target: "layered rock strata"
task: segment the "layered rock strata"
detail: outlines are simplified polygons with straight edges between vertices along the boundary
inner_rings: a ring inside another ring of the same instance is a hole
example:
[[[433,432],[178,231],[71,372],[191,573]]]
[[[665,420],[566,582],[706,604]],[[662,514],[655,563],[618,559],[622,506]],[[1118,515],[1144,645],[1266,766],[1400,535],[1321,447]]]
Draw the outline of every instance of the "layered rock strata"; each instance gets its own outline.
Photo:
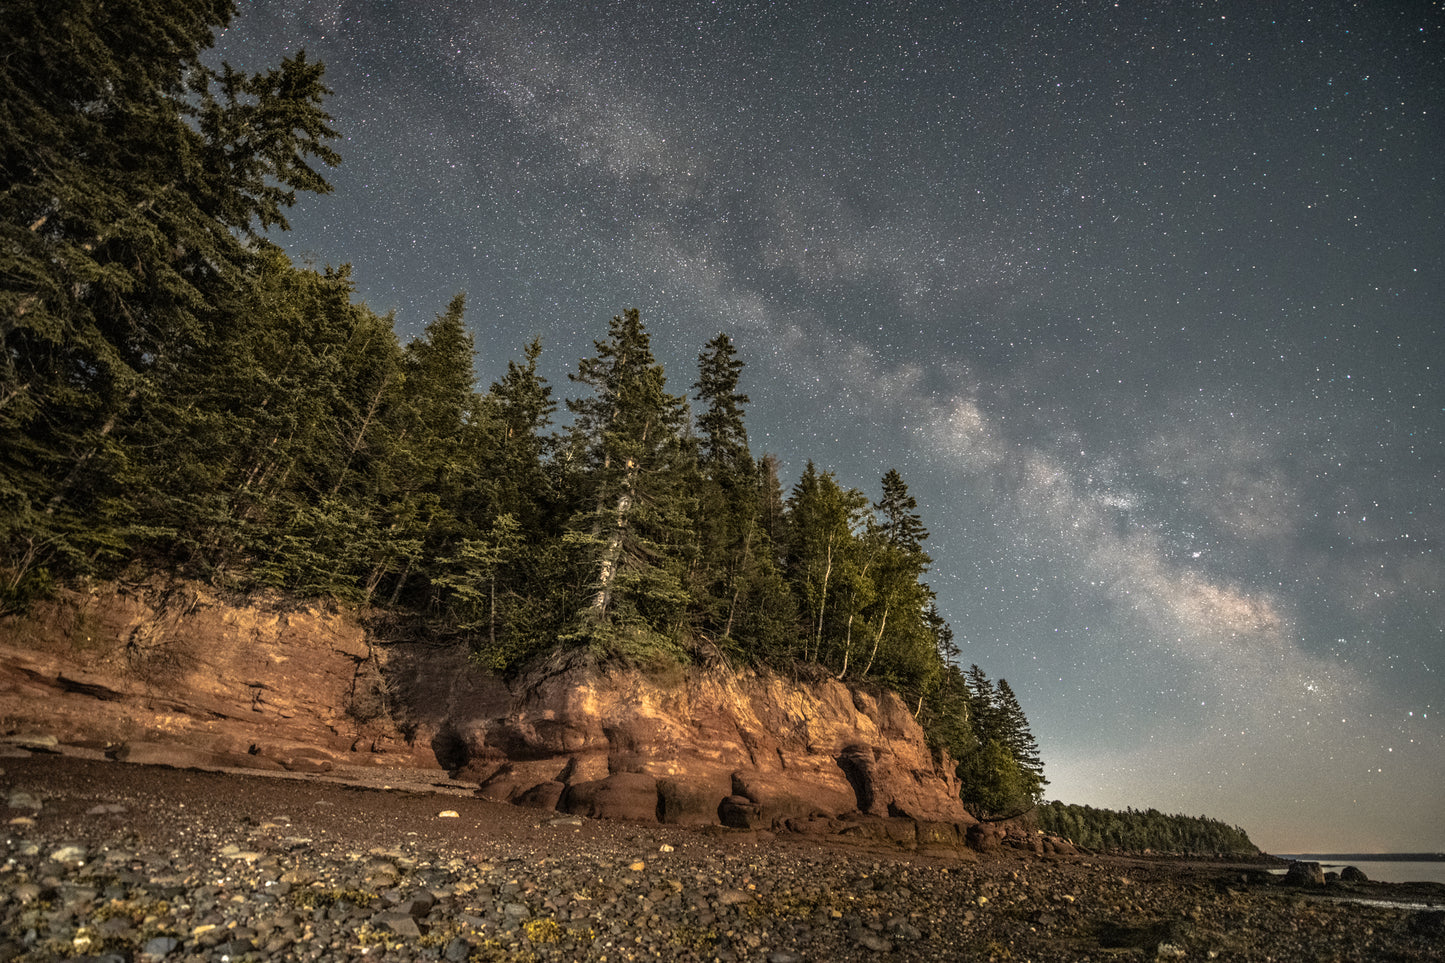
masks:
[[[882,837],[901,834],[938,842],[961,839],[972,820],[960,805],[949,759],[935,759],[910,711],[892,692],[864,690],[827,677],[800,682],[750,671],[672,669],[653,673],[601,667],[583,657],[572,658],[508,683],[469,664],[464,649],[409,640],[382,642],[351,613],[272,600],[234,601],[195,583],[102,586],[39,604],[27,616],[0,618],[0,734],[30,734],[97,748],[133,762],[319,772],[335,764],[371,763],[441,769],[478,784],[482,795],[526,806],[587,816],[680,824],[811,831],[846,814],[842,829]]]
[[[478,705],[468,713],[457,699],[435,735],[438,757],[461,777],[475,779],[486,797],[589,816],[684,824],[722,824],[738,828],[770,828],[787,820],[849,813],[944,822],[972,822],[960,803],[949,760],[934,758],[916,721],[895,693],[851,688],[830,677],[799,684],[775,675],[721,669],[653,674],[632,670],[601,669],[580,659],[522,679],[511,687],[506,705]]]

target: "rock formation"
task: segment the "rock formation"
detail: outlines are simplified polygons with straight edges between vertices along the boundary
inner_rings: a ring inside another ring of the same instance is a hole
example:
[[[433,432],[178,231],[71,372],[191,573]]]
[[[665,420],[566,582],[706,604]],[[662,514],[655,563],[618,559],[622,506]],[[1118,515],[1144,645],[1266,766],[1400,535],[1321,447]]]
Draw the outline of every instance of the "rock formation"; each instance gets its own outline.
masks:
[[[470,665],[462,648],[414,641],[381,641],[353,616],[321,605],[290,606],[277,599],[235,601],[194,583],[101,586],[38,604],[28,616],[0,618],[0,734],[52,737],[62,743],[102,748],[129,761],[318,772],[335,765],[383,764],[448,770],[458,778],[476,781],[485,796],[592,817],[812,831],[846,813],[853,831],[882,822],[909,822],[913,838],[959,841],[970,818],[960,805],[949,759],[934,759],[907,707],[893,693],[852,688],[828,676],[801,682],[751,671],[670,669],[652,673],[598,666],[583,655],[559,661],[509,684]]]
[[[418,727],[434,726],[438,759],[493,798],[592,816],[678,823],[766,827],[789,818],[852,812],[930,820],[971,821],[960,803],[950,761],[934,759],[916,722],[896,694],[851,688],[829,677],[799,684],[773,674],[718,669],[656,673],[602,668],[580,657],[520,679],[510,688],[506,704],[471,696],[449,700],[446,716],[417,719]],[[406,679],[399,665],[387,670],[395,691],[426,690],[426,683]]]

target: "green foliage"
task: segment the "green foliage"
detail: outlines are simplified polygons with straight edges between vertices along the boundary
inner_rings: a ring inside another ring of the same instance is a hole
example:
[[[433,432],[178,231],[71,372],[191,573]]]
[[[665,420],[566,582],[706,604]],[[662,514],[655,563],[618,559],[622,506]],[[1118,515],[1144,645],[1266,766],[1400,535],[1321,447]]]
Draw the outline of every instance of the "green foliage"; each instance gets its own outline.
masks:
[[[1021,814],[1037,804],[1047,783],[1036,744],[1023,711],[1008,682],[1002,679],[995,685],[976,664],[964,674],[951,664],[944,673],[945,681],[938,701],[946,708],[930,721],[929,731],[957,759],[962,799],[977,816],[999,818]],[[951,646],[951,632],[943,640],[942,649]]]
[[[1154,809],[1115,811],[1053,801],[1039,806],[1034,815],[1040,830],[1072,840],[1078,846],[1103,851],[1172,853],[1198,855],[1250,856],[1260,853],[1243,829],[1203,816],[1165,815]]]
[[[582,360],[572,381],[591,387],[593,396],[567,401],[574,418],[567,446],[580,458],[578,509],[566,525],[576,565],[586,579],[569,635],[609,650],[632,650],[644,639],[674,639],[682,626],[690,599],[686,576],[695,548],[690,520],[695,478],[695,453],[687,436],[688,412],[685,399],[667,393],[664,371],[651,354],[650,338],[635,308],[613,318],[607,339],[594,342],[598,354]]]
[[[974,814],[982,818],[1001,818],[1019,815],[1030,809],[1036,800],[1037,786],[1014,758],[1006,746],[991,738],[965,756],[959,763],[958,774],[961,784],[961,799]]]
[[[310,162],[335,163],[319,67],[300,56],[261,76],[209,70],[199,58],[234,12],[232,0],[130,0],[126,2],[15,0],[0,21],[0,222],[0,496],[20,520],[0,547],[10,569],[38,563],[76,573],[124,562],[136,537],[167,539],[174,525],[146,523],[135,509],[135,468],[150,459],[156,408],[178,407],[172,384],[222,333],[251,284],[263,247],[242,243],[257,227],[285,224],[280,212],[301,192],[330,190]]]

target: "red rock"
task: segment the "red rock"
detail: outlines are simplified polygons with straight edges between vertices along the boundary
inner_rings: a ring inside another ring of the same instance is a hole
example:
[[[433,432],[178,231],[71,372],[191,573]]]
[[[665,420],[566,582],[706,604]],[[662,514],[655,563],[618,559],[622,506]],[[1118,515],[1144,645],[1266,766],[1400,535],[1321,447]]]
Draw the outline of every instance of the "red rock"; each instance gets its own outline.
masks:
[[[569,785],[558,806],[565,812],[590,818],[653,822],[657,821],[658,796],[656,779],[644,773],[617,773],[601,779]]]
[[[716,824],[722,800],[738,795],[759,808],[745,820],[759,826],[855,812],[939,822],[971,822],[958,800],[952,760],[932,755],[908,707],[891,691],[850,687],[826,675],[800,682],[764,671],[675,669],[659,674],[600,666],[583,654],[508,682],[470,664],[465,647],[374,640],[354,616],[321,604],[298,606],[276,597],[237,606],[203,584],[159,583],[59,594],[24,617],[0,620],[0,716],[72,744],[129,744],[183,765],[273,766],[309,773],[345,763],[442,767],[477,784],[482,795],[544,807],[559,783],[566,787],[555,803],[573,810],[682,824]]]
[[[555,780],[540,783],[513,796],[509,801],[520,806],[548,811],[556,810],[566,787],[564,783]]]

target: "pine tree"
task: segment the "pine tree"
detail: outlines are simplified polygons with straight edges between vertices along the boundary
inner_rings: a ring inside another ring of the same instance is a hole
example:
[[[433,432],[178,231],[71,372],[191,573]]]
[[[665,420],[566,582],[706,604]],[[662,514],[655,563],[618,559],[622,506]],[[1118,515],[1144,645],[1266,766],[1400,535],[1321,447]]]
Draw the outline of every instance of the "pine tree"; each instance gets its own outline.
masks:
[[[873,645],[860,674],[866,677],[877,663],[882,667],[886,681],[919,699],[937,680],[941,668],[937,653],[937,642],[926,616],[934,594],[922,580],[932,560],[920,547],[929,535],[915,511],[917,504],[897,470],[890,470],[882,479],[883,499],[875,505],[876,519],[869,534],[872,545],[871,575],[874,601],[867,614]]]
[[[881,479],[883,498],[874,506],[881,518],[880,525],[881,532],[888,543],[906,552],[922,555],[921,543],[930,536],[916,511],[918,501],[909,494],[907,486],[898,472],[891,468]]]
[[[431,600],[430,578],[438,573],[432,560],[448,557],[457,540],[477,533],[464,509],[464,495],[480,471],[474,390],[474,343],[464,324],[465,295],[458,293],[420,336],[405,346],[401,367],[404,377],[392,423],[394,435],[393,494],[385,506],[389,520],[387,540],[398,549],[380,562],[368,582],[373,588],[390,581],[389,601],[395,605],[413,577],[424,609]]]
[[[754,466],[743,421],[743,407],[750,399],[736,389],[743,366],[727,334],[718,334],[699,356],[695,399],[702,405],[697,420],[700,479],[696,521],[699,549],[693,573],[693,594],[701,634],[746,657],[761,657],[780,648],[790,617],[786,587],[777,568],[775,551],[763,514],[766,502],[760,487],[767,481]]]
[[[543,535],[542,520],[555,498],[550,475],[545,471],[545,463],[551,444],[547,432],[557,407],[551,396],[552,388],[538,372],[538,361],[542,348],[540,339],[534,339],[524,350],[525,364],[509,361],[506,374],[490,386],[487,397],[494,434],[488,447],[491,464],[486,468],[497,484],[497,511],[514,515],[529,537],[539,538]]]
[[[473,645],[485,664],[504,672],[521,666],[555,639],[561,624],[547,617],[546,601],[554,572],[559,532],[553,523],[554,495],[544,461],[550,442],[545,433],[555,409],[549,384],[536,371],[542,345],[536,339],[525,348],[525,364],[509,361],[506,373],[479,400],[475,419],[482,442],[475,477],[469,486],[468,518],[461,543],[442,561],[436,583],[450,593],[449,603],[460,629],[472,633]]]
[[[972,665],[966,677],[969,694],[969,712],[978,748],[961,759],[959,769],[964,802],[983,814],[996,816],[1022,813],[1036,804],[1046,783],[1035,743],[1018,700],[1004,679],[995,685],[977,665]]]
[[[1037,744],[1020,703],[1006,680],[1001,678],[997,684],[996,696],[1000,721],[999,739],[1009,750],[1015,761],[1024,772],[1031,796],[1037,798],[1048,781],[1043,775],[1044,769]]]

